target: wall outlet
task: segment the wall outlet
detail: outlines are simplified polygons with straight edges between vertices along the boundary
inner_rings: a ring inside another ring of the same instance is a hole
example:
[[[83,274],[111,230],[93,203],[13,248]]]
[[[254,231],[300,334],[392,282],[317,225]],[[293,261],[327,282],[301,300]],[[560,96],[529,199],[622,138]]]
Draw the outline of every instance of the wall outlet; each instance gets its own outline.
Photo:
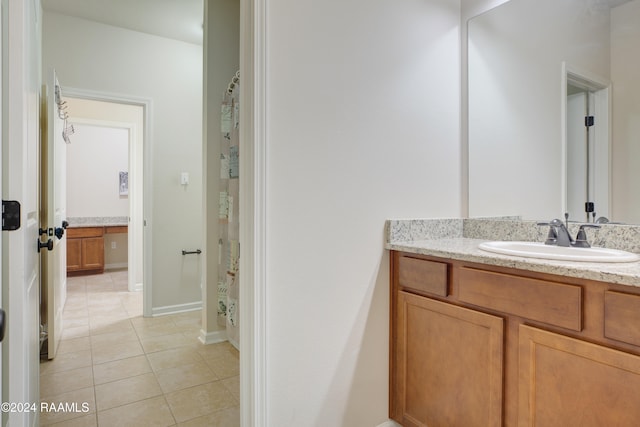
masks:
[[[111,244],[111,249],[115,249],[117,248],[116,241],[112,241]]]

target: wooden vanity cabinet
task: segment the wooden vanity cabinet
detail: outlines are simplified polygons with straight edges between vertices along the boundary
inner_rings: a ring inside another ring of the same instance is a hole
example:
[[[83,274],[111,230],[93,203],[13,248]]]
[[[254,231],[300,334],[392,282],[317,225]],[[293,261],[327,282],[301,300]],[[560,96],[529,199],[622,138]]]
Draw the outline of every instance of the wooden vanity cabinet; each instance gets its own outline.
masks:
[[[395,411],[399,422],[406,426],[453,426],[480,427],[501,426],[502,412],[502,366],[503,344],[503,320],[497,317],[401,291],[398,296],[396,355],[395,364],[397,369]]]
[[[88,273],[100,273],[104,272],[104,227],[82,227],[80,228],[71,228],[67,229],[67,272],[79,274]]]
[[[390,417],[404,426],[541,426],[638,426],[640,421],[640,289],[587,280],[437,258],[392,251],[391,266],[390,371]]]

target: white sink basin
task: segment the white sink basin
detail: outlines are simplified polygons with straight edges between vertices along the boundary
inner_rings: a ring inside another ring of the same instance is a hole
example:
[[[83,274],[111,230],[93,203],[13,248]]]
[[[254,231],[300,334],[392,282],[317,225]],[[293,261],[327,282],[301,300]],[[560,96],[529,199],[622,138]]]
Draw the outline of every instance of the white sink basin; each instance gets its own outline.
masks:
[[[609,263],[622,262],[634,262],[640,260],[640,256],[636,254],[620,250],[596,247],[587,248],[567,247],[560,247],[537,242],[509,241],[493,241],[479,244],[479,249],[490,252],[506,255],[534,258],[569,261],[592,262],[605,262]]]

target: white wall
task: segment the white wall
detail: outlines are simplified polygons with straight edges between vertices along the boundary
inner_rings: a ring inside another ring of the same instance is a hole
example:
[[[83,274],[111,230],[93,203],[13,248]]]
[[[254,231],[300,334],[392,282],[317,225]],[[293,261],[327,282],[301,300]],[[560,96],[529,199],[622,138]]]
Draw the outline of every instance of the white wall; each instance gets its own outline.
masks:
[[[119,172],[129,172],[128,152],[129,135],[127,129],[100,126],[84,124],[74,124],[73,143],[67,146],[67,213],[69,217],[129,217],[129,197],[119,195]]]
[[[525,1],[513,0],[469,23],[469,216],[519,215],[534,219],[548,219],[562,215],[562,172],[563,163],[561,137],[561,65],[563,61],[605,78],[609,76],[608,42],[609,38],[609,21],[606,14],[592,15],[587,2],[558,2],[554,0]]]
[[[201,248],[202,242],[202,58],[202,47],[186,43],[52,13],[45,13],[43,21],[43,68],[56,68],[62,86],[148,99],[152,99],[151,133],[145,142],[145,149],[151,149],[152,180],[145,192],[152,191],[153,218],[145,212],[152,235],[152,304],[156,311],[163,307],[201,302],[200,261],[197,257],[183,257],[180,250]],[[180,172],[190,172],[190,185],[180,185]]]
[[[640,182],[640,145],[637,140],[640,133],[640,85],[637,80],[640,73],[640,24],[640,1],[636,0],[613,9],[611,17],[612,28],[611,43],[611,76],[613,83],[613,124],[612,189],[613,196],[612,215],[616,221],[640,223],[640,190],[638,186]]]
[[[389,259],[383,248],[384,219],[403,217],[454,217],[460,214],[460,95],[459,0],[369,1],[365,0],[309,2],[269,0],[266,26],[267,98],[266,254],[267,258],[267,398],[268,426],[376,426],[387,420],[388,384]]]

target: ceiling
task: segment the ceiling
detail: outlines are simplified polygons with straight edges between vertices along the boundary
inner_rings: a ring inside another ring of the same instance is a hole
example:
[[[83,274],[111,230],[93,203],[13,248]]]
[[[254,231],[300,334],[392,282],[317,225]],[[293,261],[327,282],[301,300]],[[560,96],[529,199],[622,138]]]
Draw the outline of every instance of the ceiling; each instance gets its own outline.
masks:
[[[41,0],[44,10],[94,21],[109,25],[125,28],[150,34],[196,44],[202,44],[203,4],[203,0]]]

